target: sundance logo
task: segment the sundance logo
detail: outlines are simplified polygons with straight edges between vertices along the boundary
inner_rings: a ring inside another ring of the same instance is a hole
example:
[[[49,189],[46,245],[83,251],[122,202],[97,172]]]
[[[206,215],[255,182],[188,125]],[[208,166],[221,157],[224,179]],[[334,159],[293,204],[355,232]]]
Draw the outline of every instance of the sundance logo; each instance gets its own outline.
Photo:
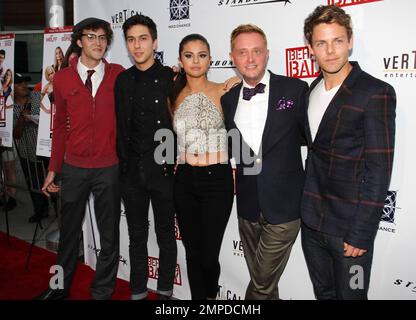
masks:
[[[365,4],[375,2],[384,1],[382,0],[328,0],[328,5],[335,5],[341,7],[356,5]]]
[[[190,19],[190,9],[189,11],[190,5],[190,1],[188,0],[170,0],[170,8],[169,6],[170,14],[170,20],[179,20]]]
[[[290,48],[286,48],[286,73],[288,77],[301,78],[313,78],[318,76],[320,71],[316,61],[312,59],[311,55],[307,46],[302,47]]]
[[[163,66],[164,62],[164,51],[155,51],[154,54],[154,58],[159,61]]]
[[[148,268],[149,273],[148,278],[154,279],[158,279],[159,265],[159,259],[155,257],[150,257],[149,255],[148,260]],[[174,284],[181,286],[182,284],[182,279],[181,272],[179,264],[177,264],[176,267],[175,271]]]
[[[292,4],[291,0],[219,0],[218,5],[218,6],[222,6],[224,5],[232,7],[242,6],[260,4],[264,4],[275,3],[280,2],[285,4],[286,5],[288,3]]]
[[[396,204],[397,195],[397,191],[388,191],[387,196],[385,200],[383,211],[381,219],[380,219],[382,223],[379,226],[379,230],[391,233],[396,233],[395,222],[395,217],[396,209],[400,209]]]
[[[395,214],[396,208],[396,201],[397,191],[388,191],[387,196],[385,200],[382,217],[381,216],[381,220],[386,222],[393,223],[394,223]]]
[[[177,21],[186,20],[190,19],[190,0],[170,0],[169,8],[170,16],[170,21],[177,22]],[[173,28],[188,27],[190,26],[190,23],[186,23],[182,24],[180,23],[178,24],[170,25],[169,28]]]

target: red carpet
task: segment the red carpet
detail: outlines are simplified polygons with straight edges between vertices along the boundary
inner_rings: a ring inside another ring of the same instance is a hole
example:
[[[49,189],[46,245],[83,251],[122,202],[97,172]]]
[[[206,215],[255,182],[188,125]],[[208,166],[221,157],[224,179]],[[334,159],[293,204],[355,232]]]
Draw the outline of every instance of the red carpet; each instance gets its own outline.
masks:
[[[56,254],[39,247],[34,247],[28,271],[24,270],[30,244],[15,237],[10,237],[10,247],[7,242],[7,237],[5,233],[0,232],[0,300],[29,300],[40,293],[47,288],[51,274],[49,272],[49,267],[55,264]],[[87,300],[91,299],[89,288],[94,276],[95,271],[83,264],[79,262],[71,289],[70,299],[75,300]],[[126,300],[130,299],[130,290],[126,281],[117,278],[117,285],[113,296],[113,300]],[[148,298],[155,299],[154,294],[150,294]]]

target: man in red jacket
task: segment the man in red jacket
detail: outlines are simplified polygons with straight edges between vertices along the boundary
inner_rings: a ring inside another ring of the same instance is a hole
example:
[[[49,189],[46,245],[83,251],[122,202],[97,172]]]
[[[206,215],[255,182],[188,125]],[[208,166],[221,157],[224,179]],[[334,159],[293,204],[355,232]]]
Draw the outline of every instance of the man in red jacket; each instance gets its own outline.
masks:
[[[54,78],[54,95],[56,107],[53,131],[52,149],[48,175],[41,190],[47,195],[61,190],[61,217],[62,221],[57,261],[57,265],[62,267],[64,274],[63,286],[50,280],[50,288],[34,299],[49,300],[59,300],[69,296],[70,286],[76,267],[79,244],[86,205],[91,192],[94,197],[94,205],[101,247],[97,261],[95,278],[91,287],[91,294],[94,299],[110,299],[114,290],[119,260],[119,236],[120,198],[118,182],[118,159],[115,146],[116,140],[116,124],[113,91],[115,81],[118,75],[124,69],[120,65],[108,63],[103,57],[112,39],[113,33],[108,22],[95,18],[87,18],[76,25],[73,30],[72,43],[81,48],[81,56],[72,65],[59,71]],[[60,188],[54,181],[58,172],[62,179]],[[69,127],[66,123],[69,118]]]

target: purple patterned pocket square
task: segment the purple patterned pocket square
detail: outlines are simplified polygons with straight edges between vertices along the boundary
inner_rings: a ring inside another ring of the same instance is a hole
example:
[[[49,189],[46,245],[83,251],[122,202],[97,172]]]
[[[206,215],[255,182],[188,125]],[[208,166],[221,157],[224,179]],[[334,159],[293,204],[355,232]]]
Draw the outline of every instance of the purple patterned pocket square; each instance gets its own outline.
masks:
[[[276,110],[280,111],[281,110],[289,109],[294,107],[294,103],[293,100],[289,99],[287,99],[284,97],[283,97],[279,99],[276,106]]]

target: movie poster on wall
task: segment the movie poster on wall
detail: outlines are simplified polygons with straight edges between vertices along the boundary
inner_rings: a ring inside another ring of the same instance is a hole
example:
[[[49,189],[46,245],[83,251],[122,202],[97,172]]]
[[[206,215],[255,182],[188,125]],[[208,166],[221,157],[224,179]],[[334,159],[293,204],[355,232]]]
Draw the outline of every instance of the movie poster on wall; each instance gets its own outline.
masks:
[[[13,139],[12,137],[13,127],[13,115],[14,93],[14,88],[13,84],[14,76],[14,48],[15,38],[14,34],[4,34],[0,36],[0,79],[1,83],[0,92],[0,137],[1,145],[7,147],[11,147]]]
[[[61,69],[65,54],[71,42],[72,26],[68,27],[50,28],[45,28],[44,37],[44,42],[42,78],[41,103],[40,109],[39,126],[37,146],[37,155],[50,157],[52,141],[53,116],[55,112],[55,108],[53,92],[53,76]]]

